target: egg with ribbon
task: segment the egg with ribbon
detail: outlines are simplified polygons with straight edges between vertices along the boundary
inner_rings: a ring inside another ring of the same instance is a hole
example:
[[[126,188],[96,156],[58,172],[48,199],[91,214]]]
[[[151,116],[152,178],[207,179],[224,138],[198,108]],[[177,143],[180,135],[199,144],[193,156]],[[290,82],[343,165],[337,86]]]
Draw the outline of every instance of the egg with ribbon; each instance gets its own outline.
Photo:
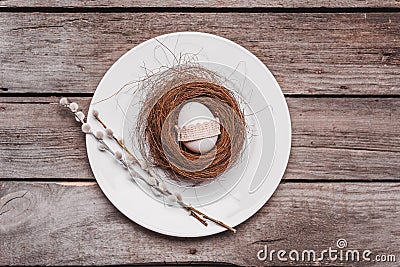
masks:
[[[201,103],[195,101],[191,101],[183,105],[179,113],[177,125],[178,137],[178,141],[182,142],[187,149],[193,152],[202,154],[211,151],[215,147],[220,131],[219,119],[214,116],[208,107]]]

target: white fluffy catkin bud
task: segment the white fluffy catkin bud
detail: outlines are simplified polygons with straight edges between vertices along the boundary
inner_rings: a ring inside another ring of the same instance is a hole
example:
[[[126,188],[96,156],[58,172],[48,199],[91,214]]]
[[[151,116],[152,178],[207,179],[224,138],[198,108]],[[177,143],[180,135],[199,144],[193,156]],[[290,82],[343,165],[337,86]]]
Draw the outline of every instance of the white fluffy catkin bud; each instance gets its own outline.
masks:
[[[83,121],[85,118],[85,114],[81,111],[79,111],[75,113],[76,117],[74,118],[78,121]]]
[[[89,133],[91,131],[91,127],[89,123],[86,123],[82,124],[82,128],[81,126],[82,132],[87,133]]]
[[[97,131],[95,134],[96,138],[101,139],[99,140],[103,139],[104,135],[102,131]]]
[[[153,188],[155,187],[151,187],[151,190],[153,194],[157,197],[161,196],[161,194],[157,189],[157,187]]]
[[[146,181],[149,185],[154,186],[155,186],[157,182],[155,178],[151,176],[150,176],[146,178]]]
[[[101,151],[105,151],[106,149],[105,145],[100,143],[101,144],[98,144],[97,148]]]
[[[60,99],[60,104],[64,106],[67,105],[69,104],[67,103],[69,103],[67,98],[64,97]]]
[[[128,165],[129,166],[135,163],[135,159],[129,154],[127,154],[126,157],[126,162]]]
[[[73,112],[79,111],[78,110],[79,107],[77,103],[73,102],[69,105],[70,110]]]
[[[159,187],[161,191],[166,192],[167,191],[167,187],[165,183],[166,182],[160,181],[159,183]]]
[[[180,193],[176,193],[173,195],[175,195],[178,201],[182,201],[183,199],[182,195]]]
[[[167,198],[167,200],[171,203],[175,203],[177,201],[177,197],[174,195],[169,195]]]
[[[122,153],[120,151],[116,151],[115,153],[115,157],[117,160],[121,160],[122,158]]]
[[[138,175],[138,173],[134,170],[131,168],[129,168],[129,172],[132,177],[137,177]]]
[[[147,170],[148,169],[148,165],[146,161],[142,159],[140,160],[139,161],[140,166],[143,170]]]
[[[97,110],[93,110],[92,113],[94,117],[98,117],[99,116],[99,112]]]
[[[106,128],[106,130],[105,131],[108,137],[111,138],[113,137],[113,132],[110,128]]]

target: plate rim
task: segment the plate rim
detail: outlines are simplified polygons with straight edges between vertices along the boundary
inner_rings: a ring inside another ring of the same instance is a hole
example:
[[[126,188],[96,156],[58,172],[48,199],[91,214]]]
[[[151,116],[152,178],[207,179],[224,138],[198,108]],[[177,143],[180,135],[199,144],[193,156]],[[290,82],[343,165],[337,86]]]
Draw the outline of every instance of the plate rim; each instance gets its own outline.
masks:
[[[157,38],[173,37],[176,35],[197,35],[218,39],[231,45],[240,50],[257,62],[262,68],[266,75],[270,77],[273,84],[278,89],[277,92],[282,101],[283,107],[283,114],[286,118],[285,123],[287,134],[286,147],[278,149],[286,149],[279,153],[281,158],[282,166],[279,171],[279,179],[276,177],[272,185],[273,189],[270,193],[266,194],[249,208],[245,210],[249,215],[232,227],[234,227],[244,222],[252,217],[265,205],[275,192],[286,170],[290,155],[292,134],[291,119],[287,103],[281,88],[271,72],[264,63],[248,50],[240,45],[226,38],[216,35],[208,33],[192,31],[184,31],[182,32],[178,32],[168,33],[153,37],[133,47],[116,60],[103,76],[96,88],[90,104],[88,114],[93,110],[93,101],[95,98],[97,90],[98,90],[107,78],[107,76],[115,67],[117,65],[137,49],[152,42]],[[114,207],[131,220],[145,228],[158,233],[171,236],[182,237],[200,237],[213,235],[228,230],[219,226],[215,231],[207,232],[200,232],[196,234],[191,233],[187,234],[179,232],[174,232],[156,227],[147,223],[136,216],[133,218],[125,213],[125,211],[114,202],[111,195],[106,188],[102,186],[101,179],[97,178],[96,172],[91,159],[93,156],[89,148],[89,139],[92,137],[86,136],[86,146],[87,154],[91,169],[98,185],[103,193],[112,204]],[[267,100],[267,98],[261,89],[261,93]]]

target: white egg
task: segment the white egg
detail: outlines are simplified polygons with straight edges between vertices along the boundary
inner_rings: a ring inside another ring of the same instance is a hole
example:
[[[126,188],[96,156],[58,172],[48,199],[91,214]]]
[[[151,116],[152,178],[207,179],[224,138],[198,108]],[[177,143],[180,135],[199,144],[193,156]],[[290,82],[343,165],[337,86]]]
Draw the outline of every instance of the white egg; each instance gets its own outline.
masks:
[[[197,123],[201,123],[205,122],[214,121],[215,118],[210,110],[204,105],[200,103],[192,101],[186,104],[182,108],[178,116],[178,127],[181,128],[185,126],[193,125]],[[190,150],[196,153],[204,153],[208,152],[214,148],[218,138],[218,134],[217,136],[191,141],[183,142],[184,145]]]

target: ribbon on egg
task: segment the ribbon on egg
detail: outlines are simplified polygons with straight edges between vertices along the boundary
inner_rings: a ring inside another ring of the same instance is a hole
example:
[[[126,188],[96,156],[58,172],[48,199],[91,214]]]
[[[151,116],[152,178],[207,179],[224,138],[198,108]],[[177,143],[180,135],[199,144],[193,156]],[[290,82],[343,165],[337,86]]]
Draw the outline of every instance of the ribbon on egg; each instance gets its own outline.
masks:
[[[178,141],[184,142],[198,140],[216,136],[220,134],[221,134],[219,120],[217,117],[215,120],[212,120],[205,122],[193,124],[188,125],[181,128],[177,126],[176,126],[178,138]]]

